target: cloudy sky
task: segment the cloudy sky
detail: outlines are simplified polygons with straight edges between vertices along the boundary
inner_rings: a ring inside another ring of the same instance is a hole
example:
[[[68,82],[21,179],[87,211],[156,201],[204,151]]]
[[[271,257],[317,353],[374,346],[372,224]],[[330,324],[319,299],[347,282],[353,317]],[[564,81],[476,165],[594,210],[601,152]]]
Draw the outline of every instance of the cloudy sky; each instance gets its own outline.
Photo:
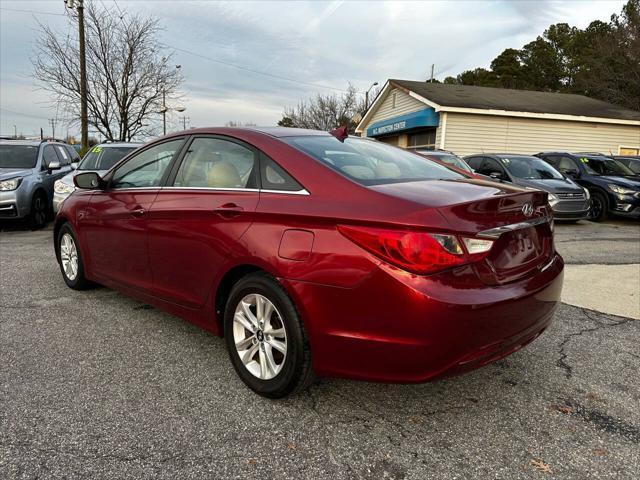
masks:
[[[319,2],[253,2],[94,0],[115,12],[135,12],[159,16],[164,27],[160,41],[174,51],[174,63],[182,65],[186,113],[192,126],[222,125],[228,121],[251,122],[261,125],[273,125],[281,117],[284,106],[290,106],[318,91],[339,93],[350,83],[363,92],[374,80],[383,83],[387,78],[426,79],[433,63],[438,79],[478,66],[487,66],[495,56],[508,47],[518,48],[533,39],[552,23],[565,22],[583,28],[595,19],[608,20],[611,14],[620,12],[624,0],[527,1],[523,0],[388,2],[343,1]],[[39,22],[50,24],[63,34],[67,31],[63,0],[35,1],[0,0],[0,134],[13,134],[14,126],[25,135],[34,135],[41,127],[50,132],[49,118],[60,116],[58,132],[66,133],[65,112],[57,112],[47,96],[34,82],[30,63]],[[172,115],[169,126],[176,130],[181,119]],[[78,131],[71,125],[69,133]]]

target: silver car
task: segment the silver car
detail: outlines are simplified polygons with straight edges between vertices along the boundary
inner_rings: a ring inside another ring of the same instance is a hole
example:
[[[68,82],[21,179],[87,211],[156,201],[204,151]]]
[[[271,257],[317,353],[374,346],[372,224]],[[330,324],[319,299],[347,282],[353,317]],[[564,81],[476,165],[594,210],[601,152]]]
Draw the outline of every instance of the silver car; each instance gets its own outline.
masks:
[[[84,157],[78,166],[77,169],[55,182],[54,188],[53,205],[55,213],[59,210],[62,203],[69,195],[75,191],[73,180],[76,174],[91,171],[102,175],[123,158],[137,148],[143,144],[139,143],[130,143],[122,142],[120,143],[105,143],[92,147]]]
[[[73,163],[79,161],[78,155],[72,146],[58,141],[48,141],[0,140],[0,219],[27,219],[31,228],[39,228],[45,225],[51,209],[53,197],[54,182],[64,176],[73,171]]]

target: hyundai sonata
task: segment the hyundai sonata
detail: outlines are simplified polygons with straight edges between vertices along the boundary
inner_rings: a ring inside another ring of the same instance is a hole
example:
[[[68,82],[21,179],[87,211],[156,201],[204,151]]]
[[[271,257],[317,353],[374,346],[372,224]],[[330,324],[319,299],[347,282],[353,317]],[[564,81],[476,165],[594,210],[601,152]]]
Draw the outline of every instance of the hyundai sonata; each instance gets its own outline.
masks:
[[[215,128],[192,130],[161,137],[130,154],[102,176],[94,172],[82,173],[73,178],[78,190],[63,203],[54,227],[56,254],[66,284],[79,290],[94,282],[111,287],[199,325],[225,338],[232,364],[243,381],[258,394],[279,398],[305,387],[315,374],[389,382],[420,382],[468,371],[506,356],[536,338],[549,324],[561,294],[563,261],[554,249],[552,213],[545,193],[468,177],[406,151],[374,141],[315,131],[281,128]]]

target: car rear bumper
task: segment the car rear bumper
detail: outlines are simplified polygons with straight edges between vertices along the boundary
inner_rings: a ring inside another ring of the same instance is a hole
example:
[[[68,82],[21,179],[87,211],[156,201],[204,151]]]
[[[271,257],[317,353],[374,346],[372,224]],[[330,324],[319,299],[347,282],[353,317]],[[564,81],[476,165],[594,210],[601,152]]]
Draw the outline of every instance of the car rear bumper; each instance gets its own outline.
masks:
[[[498,286],[488,286],[480,282],[472,267],[464,267],[428,277],[422,277],[384,266],[380,267],[357,287],[348,289],[287,280],[282,280],[298,299],[297,304],[301,306],[310,338],[315,370],[321,376],[336,376],[386,382],[420,382],[457,374],[474,369],[510,354],[533,340],[547,328],[559,301],[562,287],[563,260],[557,253],[543,270],[522,280]]]

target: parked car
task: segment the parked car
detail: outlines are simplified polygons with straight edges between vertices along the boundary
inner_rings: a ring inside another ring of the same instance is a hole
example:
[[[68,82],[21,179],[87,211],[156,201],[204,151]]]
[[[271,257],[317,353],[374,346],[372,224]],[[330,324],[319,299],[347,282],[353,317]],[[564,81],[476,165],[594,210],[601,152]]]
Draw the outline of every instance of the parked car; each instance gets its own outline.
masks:
[[[473,169],[461,158],[451,152],[441,151],[435,151],[420,149],[412,149],[413,152],[425,157],[454,167],[468,173],[474,174]]]
[[[640,175],[640,157],[636,156],[612,156],[612,158],[618,161],[624,165],[632,171],[636,175]]]
[[[79,160],[77,153],[70,145],[55,141],[1,140],[0,145],[0,219],[19,219],[26,218],[31,228],[40,228],[45,225],[50,214],[53,196],[53,186],[55,181],[72,171],[72,163]]]
[[[232,363],[242,380],[257,393],[279,398],[305,386],[315,374],[391,382],[421,382],[470,370],[507,356],[533,340],[547,328],[561,296],[563,261],[554,248],[552,215],[544,192],[469,178],[404,150],[368,139],[335,137],[325,132],[288,128],[215,128],[191,130],[162,137],[134,152],[102,176],[94,172],[80,173],[73,179],[79,189],[62,204],[54,230],[56,254],[65,283],[76,290],[95,282],[114,288],[224,336]]]
[[[82,172],[91,171],[95,171],[100,174],[104,174],[114,165],[123,158],[141,145],[141,143],[133,143],[122,142],[118,143],[105,143],[92,147],[77,166],[76,170],[68,174],[55,182],[54,187],[53,206],[56,213],[61,204],[69,195],[75,191],[75,186],[73,183],[74,176]]]
[[[588,189],[592,196],[591,219],[595,221],[604,221],[611,214],[633,218],[640,218],[640,178],[631,170],[619,161],[605,156],[577,154],[566,152],[543,152],[536,155],[550,164],[565,175],[571,178],[578,184]]]
[[[589,191],[581,187],[546,163],[537,157],[517,154],[481,154],[464,157],[465,159],[476,172],[502,181],[507,181],[525,187],[540,189],[549,193],[548,197],[550,206],[552,207],[555,219],[560,220],[576,221],[588,218],[590,206],[590,196]]]

